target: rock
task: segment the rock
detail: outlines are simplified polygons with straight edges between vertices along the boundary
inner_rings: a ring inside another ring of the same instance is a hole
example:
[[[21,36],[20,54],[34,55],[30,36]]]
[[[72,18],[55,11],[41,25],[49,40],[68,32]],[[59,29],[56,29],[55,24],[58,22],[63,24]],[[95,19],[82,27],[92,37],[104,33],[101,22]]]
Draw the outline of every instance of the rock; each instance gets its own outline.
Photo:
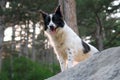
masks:
[[[95,54],[91,57],[88,59],[84,61],[79,63],[79,64],[74,67],[69,69],[54,76],[50,78],[46,79],[47,80],[120,80],[120,47],[114,47],[116,48],[111,48]]]

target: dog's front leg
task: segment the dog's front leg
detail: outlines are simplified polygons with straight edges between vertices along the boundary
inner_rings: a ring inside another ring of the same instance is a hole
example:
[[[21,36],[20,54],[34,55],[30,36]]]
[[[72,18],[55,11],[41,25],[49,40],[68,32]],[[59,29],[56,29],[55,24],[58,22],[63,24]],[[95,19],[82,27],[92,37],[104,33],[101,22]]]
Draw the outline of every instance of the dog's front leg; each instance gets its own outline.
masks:
[[[62,72],[66,69],[66,65],[65,60],[61,57],[58,58],[60,65],[60,67]]]
[[[73,65],[73,51],[69,49],[67,51],[67,58],[68,56],[67,64],[67,68],[71,68]]]

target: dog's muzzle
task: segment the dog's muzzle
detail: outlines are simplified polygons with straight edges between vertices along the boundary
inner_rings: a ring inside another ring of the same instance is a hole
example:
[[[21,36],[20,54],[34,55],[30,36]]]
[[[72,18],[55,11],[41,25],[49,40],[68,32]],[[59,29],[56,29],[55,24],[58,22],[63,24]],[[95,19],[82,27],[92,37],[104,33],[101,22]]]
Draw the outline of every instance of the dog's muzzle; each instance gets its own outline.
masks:
[[[51,31],[55,31],[57,29],[55,27],[51,25],[50,28]]]

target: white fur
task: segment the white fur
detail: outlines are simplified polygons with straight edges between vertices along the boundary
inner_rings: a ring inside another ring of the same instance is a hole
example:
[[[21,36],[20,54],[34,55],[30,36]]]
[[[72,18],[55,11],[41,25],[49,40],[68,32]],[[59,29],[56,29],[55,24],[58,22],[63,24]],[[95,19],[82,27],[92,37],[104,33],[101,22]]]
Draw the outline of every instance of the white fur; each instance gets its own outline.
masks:
[[[50,30],[50,26],[52,26],[56,27],[52,20],[53,14],[50,14],[50,23],[47,25]]]
[[[77,64],[79,64],[77,63],[86,59],[91,55],[99,51],[94,47],[92,45],[88,44],[90,46],[90,50],[89,53],[84,54],[83,51],[84,49],[81,41],[82,41],[80,37],[65,23],[64,27],[62,28],[58,28],[56,31],[56,33],[51,33],[49,30],[45,31],[45,33],[48,37],[53,47],[58,59],[60,63],[61,69],[63,71],[68,68],[72,67]]]

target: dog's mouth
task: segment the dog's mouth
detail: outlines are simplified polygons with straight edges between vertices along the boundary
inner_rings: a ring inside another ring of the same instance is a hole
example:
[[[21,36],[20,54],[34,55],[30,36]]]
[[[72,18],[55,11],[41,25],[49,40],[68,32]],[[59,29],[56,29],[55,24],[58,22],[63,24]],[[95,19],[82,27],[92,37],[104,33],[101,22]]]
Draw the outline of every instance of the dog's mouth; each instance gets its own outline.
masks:
[[[56,32],[56,30],[57,28],[53,26],[50,26],[51,33],[52,32]]]

